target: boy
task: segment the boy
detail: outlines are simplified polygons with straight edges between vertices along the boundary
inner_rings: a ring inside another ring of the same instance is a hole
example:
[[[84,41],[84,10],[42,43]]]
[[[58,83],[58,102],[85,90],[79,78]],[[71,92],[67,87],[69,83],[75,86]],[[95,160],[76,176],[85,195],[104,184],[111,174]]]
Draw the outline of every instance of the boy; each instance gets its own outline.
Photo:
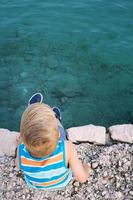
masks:
[[[34,98],[38,94],[32,95],[32,101],[29,101],[29,105],[23,114],[21,120],[20,131],[22,143],[18,146],[16,162],[17,167],[23,172],[25,180],[29,187],[46,190],[63,189],[69,183],[72,178],[72,173],[78,182],[82,183],[86,181],[89,175],[90,170],[90,166],[86,164],[82,164],[78,158],[77,153],[75,149],[73,144],[69,141],[65,140],[66,136],[64,131],[63,133],[63,127],[59,126],[59,122],[58,119],[61,120],[60,110],[57,107],[51,108],[46,104],[42,103],[42,99],[38,99]]]

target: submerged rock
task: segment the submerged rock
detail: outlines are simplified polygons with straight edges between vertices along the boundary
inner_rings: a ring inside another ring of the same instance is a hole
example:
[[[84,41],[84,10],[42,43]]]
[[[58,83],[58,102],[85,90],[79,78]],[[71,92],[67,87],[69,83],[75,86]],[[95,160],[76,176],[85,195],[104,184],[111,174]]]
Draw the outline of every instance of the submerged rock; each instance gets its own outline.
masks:
[[[72,97],[81,96],[83,95],[83,91],[81,90],[81,86],[78,80],[74,75],[65,74],[61,73],[63,74],[58,74],[52,77],[51,76],[48,82],[47,81],[47,86],[53,95],[57,98],[67,97],[72,98]],[[56,85],[53,85],[53,83],[56,83]]]

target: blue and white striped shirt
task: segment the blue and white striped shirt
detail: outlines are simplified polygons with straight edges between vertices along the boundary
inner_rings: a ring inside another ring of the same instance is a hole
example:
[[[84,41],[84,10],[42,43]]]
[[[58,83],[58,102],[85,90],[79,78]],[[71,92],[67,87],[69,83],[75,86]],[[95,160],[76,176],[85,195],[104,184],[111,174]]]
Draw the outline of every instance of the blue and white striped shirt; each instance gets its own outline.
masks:
[[[18,149],[19,161],[19,166],[21,171],[23,172],[25,180],[30,187],[40,189],[46,190],[63,189],[69,183],[72,178],[72,173],[71,169],[67,168],[66,162],[65,141],[61,140],[59,140],[58,144],[54,152],[50,155],[46,157],[38,158],[31,156],[25,145],[23,143],[19,145]]]

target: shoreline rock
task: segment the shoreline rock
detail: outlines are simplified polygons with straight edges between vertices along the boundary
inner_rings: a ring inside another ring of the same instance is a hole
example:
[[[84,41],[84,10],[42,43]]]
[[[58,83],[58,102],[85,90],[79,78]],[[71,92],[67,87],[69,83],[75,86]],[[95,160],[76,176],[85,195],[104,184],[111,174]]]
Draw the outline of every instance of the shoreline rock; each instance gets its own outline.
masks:
[[[133,144],[133,125],[131,124],[127,124],[110,126],[106,131],[105,127],[92,125],[93,124],[88,124],[90,125],[86,125],[78,127],[74,127],[67,129],[68,135],[69,140],[70,140],[75,143],[82,142],[88,142],[100,145],[112,145],[113,143],[120,142],[128,143]]]
[[[87,125],[78,127],[74,127],[67,129],[68,135],[69,140],[73,142],[90,142],[96,144],[103,144],[103,146],[106,142],[106,138],[105,137],[106,131],[105,127],[99,126],[95,126],[91,124],[89,125]]]
[[[79,143],[86,142],[95,144],[100,145],[112,145],[116,143],[121,142],[132,144],[133,144],[133,125],[131,124],[116,125],[109,127],[106,131],[106,128],[102,126],[97,126],[90,124],[88,125],[86,125],[78,127],[74,127],[67,129],[68,137],[68,139],[74,143]],[[15,152],[16,145],[16,141],[20,134],[20,133],[14,131],[10,131],[7,129],[0,128],[0,156],[8,155],[9,156],[14,156]]]
[[[116,125],[109,127],[109,131],[111,135],[111,138],[114,140],[124,142],[131,143],[132,145],[133,141],[133,125],[131,124],[124,124],[122,125]]]

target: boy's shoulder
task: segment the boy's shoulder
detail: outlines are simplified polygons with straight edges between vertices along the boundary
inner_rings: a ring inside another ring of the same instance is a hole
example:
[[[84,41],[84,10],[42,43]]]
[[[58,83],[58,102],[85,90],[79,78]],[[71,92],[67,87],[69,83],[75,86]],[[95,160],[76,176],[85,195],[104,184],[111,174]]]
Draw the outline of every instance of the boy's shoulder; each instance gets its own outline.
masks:
[[[70,141],[69,140],[65,140],[64,142],[67,148],[69,149],[74,148],[74,144]]]
[[[65,143],[66,155],[67,161],[69,161],[72,154],[75,148],[73,143],[71,141],[65,140],[64,143]]]
[[[68,140],[64,140],[65,145],[69,147],[70,146],[74,144],[72,142]]]

